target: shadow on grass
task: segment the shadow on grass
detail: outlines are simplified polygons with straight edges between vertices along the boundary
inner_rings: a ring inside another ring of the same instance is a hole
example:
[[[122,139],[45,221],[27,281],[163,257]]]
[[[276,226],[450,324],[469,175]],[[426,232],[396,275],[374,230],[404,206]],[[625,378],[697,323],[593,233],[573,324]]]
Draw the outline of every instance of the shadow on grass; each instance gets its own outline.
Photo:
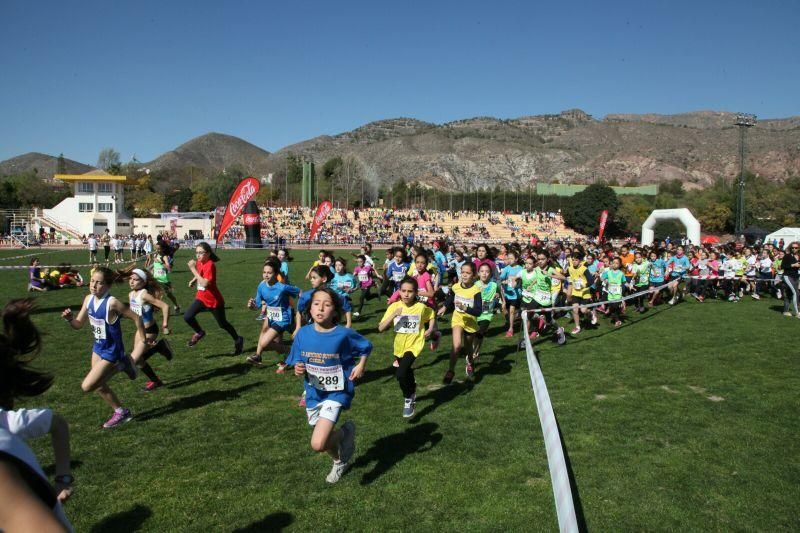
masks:
[[[82,461],[74,459],[70,461],[70,468],[72,472],[73,472],[79,468],[83,465]],[[53,464],[47,466],[43,468],[43,472],[48,476],[51,476],[55,474],[55,465]]]
[[[177,380],[167,385],[167,388],[174,389],[184,387],[223,376],[240,376],[250,371],[254,367],[247,363],[240,362],[231,365],[210,370],[203,372]]]
[[[252,523],[242,528],[236,529],[232,533],[245,533],[268,532],[279,532],[290,525],[294,522],[294,517],[292,514],[285,512],[277,512],[275,513],[271,513],[261,520]]]
[[[428,451],[438,444],[443,438],[442,434],[437,432],[439,425],[431,422],[411,427],[403,431],[377,439],[372,445],[367,452],[360,456],[353,465],[354,468],[363,468],[375,462],[372,470],[364,473],[360,481],[361,485],[367,485],[372,483],[409,455]]]
[[[151,410],[137,415],[136,419],[140,421],[145,421],[192,409],[203,407],[217,402],[230,400],[238,398],[243,393],[250,389],[263,385],[265,381],[261,381],[233,389],[207,391],[199,394],[178,399],[168,405]]]
[[[661,307],[648,310],[645,314],[641,314],[636,313],[631,319],[630,311],[630,307],[626,315],[622,315],[622,320],[623,324],[618,328],[611,327],[605,331],[589,336],[584,336],[577,338],[567,335],[567,344],[576,344],[600,338],[639,323],[653,318],[664,312],[674,309],[674,307]],[[544,344],[550,340],[550,336],[539,337],[533,344],[534,348],[539,345]],[[589,331],[587,328],[582,331]]]
[[[450,401],[463,394],[469,393],[474,386],[474,382],[470,380],[462,382],[454,382],[451,384],[430,392],[422,396],[418,396],[416,401],[418,405],[421,401],[432,400],[434,401],[428,405],[423,409],[417,412],[412,421],[415,425],[424,417],[434,411],[442,405]]]
[[[587,533],[588,529],[586,522],[582,502],[571,463],[567,447],[564,440],[560,425],[556,419],[556,424],[562,444],[562,448],[565,460],[565,465],[567,469],[573,499],[573,503],[576,515],[576,519],[579,531]]]
[[[94,533],[117,532],[127,532],[140,530],[142,525],[148,518],[152,516],[152,512],[148,507],[138,504],[127,511],[116,513],[106,517],[92,527],[91,532]]]
[[[394,375],[396,370],[393,366],[385,366],[385,367],[372,370],[366,370],[362,376],[358,381],[358,385],[363,385],[382,378],[389,377]]]

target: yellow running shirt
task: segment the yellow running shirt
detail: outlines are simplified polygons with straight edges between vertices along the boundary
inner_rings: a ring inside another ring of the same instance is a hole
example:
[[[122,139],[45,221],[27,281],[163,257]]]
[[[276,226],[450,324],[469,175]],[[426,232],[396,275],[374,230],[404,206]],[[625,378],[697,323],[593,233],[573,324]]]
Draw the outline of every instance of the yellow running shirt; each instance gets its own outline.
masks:
[[[407,307],[403,301],[396,301],[388,307],[381,321],[382,322],[395,313],[396,309],[400,308],[402,314],[394,319],[394,329],[395,333],[394,346],[394,356],[401,358],[407,352],[411,352],[415,358],[419,356],[425,345],[424,332],[427,328],[427,324],[434,316],[433,310],[425,304],[418,301]]]

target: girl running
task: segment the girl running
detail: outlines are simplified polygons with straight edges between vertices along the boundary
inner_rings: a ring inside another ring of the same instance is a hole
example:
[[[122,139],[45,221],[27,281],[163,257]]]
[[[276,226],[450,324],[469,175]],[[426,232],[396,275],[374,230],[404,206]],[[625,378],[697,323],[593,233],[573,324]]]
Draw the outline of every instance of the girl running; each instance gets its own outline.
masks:
[[[325,481],[336,484],[349,467],[355,450],[355,424],[351,421],[346,422],[339,430],[334,429],[341,412],[350,407],[355,391],[355,381],[363,375],[367,359],[372,350],[372,344],[352,329],[339,326],[342,310],[338,295],[328,288],[320,288],[315,291],[311,299],[310,310],[313,323],[302,327],[293,342],[287,363],[294,366],[296,376],[304,377],[304,387],[306,395],[308,424],[314,427],[311,438],[311,448],[316,452],[329,454],[333,460],[333,466]]]
[[[608,308],[608,315],[614,323],[615,328],[622,326],[621,315],[621,303],[623,286],[626,280],[624,272],[621,269],[621,259],[617,257],[611,260],[610,268],[601,274],[601,278],[606,284],[606,293],[609,301]]]
[[[534,310],[552,307],[552,279],[557,278],[562,281],[566,278],[550,266],[550,257],[546,251],[540,251],[535,257],[537,266],[533,267],[534,256],[526,258],[526,270],[521,273],[523,304],[523,309]],[[556,323],[553,311],[545,311],[541,314],[535,313],[531,322],[533,331],[529,334],[531,339],[539,337],[550,324],[555,330],[555,341],[562,346],[566,341],[565,330]]]
[[[132,359],[125,353],[122,336],[121,317],[128,318],[136,324],[138,338],[146,338],[141,318],[109,293],[116,274],[106,267],[99,267],[92,276],[89,285],[89,294],[84,300],[77,317],[73,316],[72,310],[68,308],[62,312],[62,317],[73,329],[78,330],[89,320],[94,338],[91,360],[91,368],[80,386],[84,392],[96,392],[114,411],[111,417],[103,424],[104,429],[114,427],[132,419],[131,411],[123,407],[117,396],[107,384],[111,377],[118,372],[124,371],[132,381],[137,376]]]
[[[405,419],[415,415],[416,383],[412,366],[414,362],[424,348],[425,340],[431,336],[435,329],[435,315],[431,307],[418,300],[418,288],[416,279],[406,277],[400,284],[400,299],[389,305],[378,326],[378,331],[383,332],[393,325],[395,333],[393,354],[397,369],[396,376],[404,398],[404,403],[402,415]],[[425,323],[429,324],[427,329],[422,330]]]
[[[155,322],[153,307],[159,308],[162,313],[162,329],[165,336],[170,333],[168,326],[169,314],[169,305],[161,300],[162,290],[157,281],[143,269],[136,268],[127,273],[130,288],[129,299],[129,307],[136,315],[140,317],[144,327],[145,336],[141,338],[137,335],[134,339],[134,348],[130,354],[134,362],[149,379],[145,385],[144,390],[148,392],[163,386],[163,382],[156,374],[147,361],[154,353],[161,353],[168,361],[172,360],[174,354],[170,345],[166,339],[162,339],[156,342],[159,334],[159,329]]]
[[[473,361],[477,360],[479,356],[483,341],[488,331],[492,319],[494,315],[497,302],[501,301],[504,308],[506,303],[503,298],[503,294],[498,285],[492,278],[493,270],[489,264],[485,262],[478,268],[479,283],[481,287],[482,311],[477,318],[478,329],[473,344]]]
[[[195,332],[187,343],[189,347],[195,346],[206,334],[196,319],[196,315],[203,311],[209,311],[214,317],[218,325],[228,333],[234,341],[234,355],[240,355],[243,350],[244,340],[238,334],[233,326],[227,321],[224,304],[224,299],[216,284],[217,275],[215,263],[220,259],[212,252],[209,244],[201,241],[195,248],[196,259],[190,260],[187,264],[193,276],[189,283],[190,288],[194,284],[198,285],[195,299],[184,314],[184,320]]]
[[[269,258],[263,267],[263,281],[259,288],[256,298],[251,298],[248,302],[248,308],[255,309],[264,304],[266,311],[266,319],[263,323],[256,349],[256,353],[247,358],[247,362],[256,365],[262,365],[262,352],[268,348],[274,350],[280,354],[286,354],[289,350],[283,343],[283,335],[291,326],[292,318],[291,297],[299,297],[300,289],[294,286],[282,283],[277,281],[281,266],[277,258]],[[278,364],[279,374],[286,367],[282,360]]]
[[[438,316],[442,316],[447,311],[452,312],[451,320],[453,344],[450,356],[449,367],[444,376],[443,381],[445,385],[451,384],[455,376],[454,368],[463,347],[466,352],[466,366],[465,370],[468,377],[472,377],[474,371],[473,366],[473,344],[474,336],[478,329],[476,318],[482,313],[481,287],[475,284],[476,269],[473,263],[465,262],[461,268],[460,282],[453,285],[447,295],[445,305],[439,309]]]
[[[350,328],[352,324],[352,306],[350,294],[356,290],[356,282],[354,276],[346,271],[347,265],[345,258],[339,257],[334,262],[335,273],[331,281],[331,288],[340,296],[343,309],[345,313],[346,321],[346,327]]]
[[[167,296],[173,304],[175,313],[179,314],[181,309],[175,296],[173,291],[172,284],[169,277],[172,269],[170,258],[167,253],[165,244],[159,243],[156,248],[156,252],[153,258],[152,267],[153,277],[160,285],[163,291],[163,294]]]
[[[358,311],[353,313],[353,317],[358,317],[362,314],[365,301],[372,298],[371,290],[375,283],[375,279],[381,280],[383,279],[374,269],[371,265],[367,263],[367,257],[362,254],[356,257],[357,266],[354,269],[354,276],[357,280],[358,286],[360,293],[359,306]]]
[[[294,339],[302,326],[311,323],[309,312],[311,297],[317,289],[326,287],[331,275],[329,269],[323,265],[317,265],[310,270],[309,275],[309,280],[311,285],[311,289],[301,293],[297,303],[295,321],[295,329],[291,337]]]
[[[506,254],[506,260],[507,264],[501,271],[499,277],[504,295],[503,300],[503,311],[506,317],[506,337],[513,337],[514,333],[514,324],[516,316],[516,312],[520,309],[520,292],[518,279],[518,275],[524,269],[518,263],[517,252],[513,250],[509,250]]]
[[[572,316],[575,326],[571,333],[572,335],[576,335],[581,332],[580,319],[580,315],[589,313],[591,317],[591,324],[595,325],[597,322],[596,312],[594,308],[585,307],[592,302],[592,287],[594,283],[594,277],[590,272],[588,266],[584,263],[581,255],[577,253],[571,257],[571,262],[567,270],[570,284],[568,300],[572,307]]]
[[[629,265],[629,271],[632,275],[629,285],[631,291],[635,293],[639,292],[643,292],[648,289],[650,282],[649,274],[650,270],[649,262],[644,259],[642,252],[637,250],[635,254],[634,262]],[[645,307],[644,303],[647,298],[647,294],[641,294],[635,298],[634,303],[637,310],[640,314],[645,312]]]

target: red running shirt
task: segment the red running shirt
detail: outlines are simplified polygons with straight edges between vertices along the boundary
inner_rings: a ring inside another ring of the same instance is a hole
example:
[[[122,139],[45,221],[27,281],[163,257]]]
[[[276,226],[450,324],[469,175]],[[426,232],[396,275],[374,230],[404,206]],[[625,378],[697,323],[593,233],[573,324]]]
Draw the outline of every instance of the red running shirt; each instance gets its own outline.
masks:
[[[224,306],[224,299],[222,295],[219,291],[216,284],[216,270],[215,263],[209,259],[196,262],[196,268],[200,276],[208,281],[205,290],[198,286],[196,297],[206,308],[216,308],[220,306]]]

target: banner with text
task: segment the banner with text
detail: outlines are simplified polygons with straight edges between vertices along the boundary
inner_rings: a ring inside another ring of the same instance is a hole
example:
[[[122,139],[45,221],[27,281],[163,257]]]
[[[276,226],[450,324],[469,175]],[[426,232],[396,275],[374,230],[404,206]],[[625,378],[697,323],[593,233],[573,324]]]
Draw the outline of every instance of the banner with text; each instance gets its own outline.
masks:
[[[248,177],[241,181],[231,196],[225,211],[224,217],[216,236],[216,242],[219,243],[222,239],[224,235],[237,218],[242,212],[246,204],[258,193],[260,187],[260,183],[256,178]]]
[[[313,240],[315,236],[325,219],[326,219],[332,208],[332,203],[329,201],[323,201],[319,206],[312,222],[310,230],[310,235],[309,240]]]

